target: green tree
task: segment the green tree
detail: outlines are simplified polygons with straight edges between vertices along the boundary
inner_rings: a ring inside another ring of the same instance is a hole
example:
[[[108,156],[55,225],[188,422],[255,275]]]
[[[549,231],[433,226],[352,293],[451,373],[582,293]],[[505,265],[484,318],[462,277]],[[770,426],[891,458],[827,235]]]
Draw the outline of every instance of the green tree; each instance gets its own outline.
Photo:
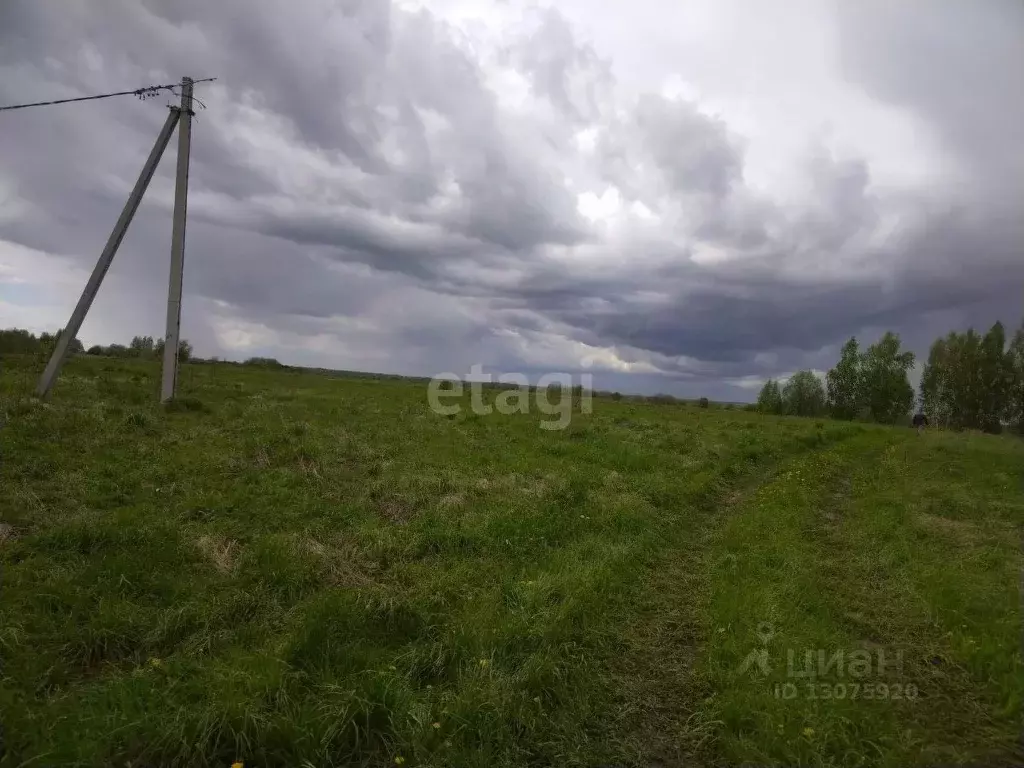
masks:
[[[773,414],[779,414],[783,413],[783,400],[781,391],[778,382],[773,379],[768,379],[762,388],[757,401],[757,410],[762,413]]]
[[[860,363],[861,401],[874,421],[892,424],[909,413],[914,401],[914,392],[907,375],[914,364],[914,353],[901,351],[899,335],[887,331],[882,338],[862,354]]]
[[[964,333],[951,332],[946,338],[947,357],[946,394],[949,426],[956,429],[979,428],[983,406],[983,389],[981,379],[981,346],[982,338],[972,327]]]
[[[1017,432],[1024,432],[1024,322],[1015,333],[1007,353],[1007,361],[1008,375],[1005,418]]]
[[[979,404],[978,427],[987,432],[994,433],[1001,432],[1003,419],[1006,417],[1010,372],[1009,358],[1006,352],[1006,339],[1004,326],[998,320],[983,337],[980,344],[978,381],[979,391]]]
[[[964,333],[952,332],[933,343],[922,377],[920,390],[922,408],[936,423],[955,429],[981,429],[991,432],[1001,432],[1003,420],[1014,422],[1020,398],[1017,387],[1020,366],[1024,367],[1024,359],[1018,363],[1018,357],[1024,353],[1024,338],[1015,338],[1007,351],[1004,326],[997,321],[983,337],[970,328]]]
[[[40,339],[25,329],[12,328],[0,331],[0,355],[7,354],[11,355],[20,354],[32,354],[40,351]]]
[[[783,409],[786,414],[800,416],[819,416],[824,414],[827,410],[825,389],[820,379],[810,369],[794,373],[786,383],[782,390]]]
[[[191,359],[193,352],[193,347],[186,339],[180,339],[178,347],[178,358],[179,362],[186,362]],[[155,356],[159,358],[163,357],[165,346],[165,340],[161,338],[155,342],[154,349]]]
[[[942,426],[950,425],[953,416],[952,407],[952,392],[950,378],[950,351],[947,338],[938,338],[931,346],[927,362],[923,370],[920,385],[920,408],[932,423]]]
[[[47,357],[51,355],[55,347],[56,341],[56,336],[48,332],[42,332],[39,337],[39,350],[44,357]]]
[[[45,333],[41,334],[40,339],[45,355],[51,354],[55,348],[57,343],[63,334],[63,329],[59,329],[53,334]],[[80,340],[76,338],[69,343],[68,352],[72,355],[79,354],[84,352],[84,346]]]
[[[134,336],[130,343],[129,347],[134,356],[148,358],[153,356],[155,349],[155,343],[153,337],[149,336]]]
[[[858,342],[854,336],[843,345],[839,362],[826,374],[828,408],[833,418],[847,420],[856,418],[862,404],[861,361]]]

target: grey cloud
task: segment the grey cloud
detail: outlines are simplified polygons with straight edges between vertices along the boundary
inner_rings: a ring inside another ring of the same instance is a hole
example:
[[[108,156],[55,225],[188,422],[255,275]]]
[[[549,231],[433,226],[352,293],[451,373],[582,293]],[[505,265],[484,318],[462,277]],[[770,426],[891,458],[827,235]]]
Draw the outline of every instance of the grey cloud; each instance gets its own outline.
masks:
[[[504,61],[515,61],[521,72],[529,78],[534,92],[546,98],[575,124],[592,122],[601,116],[607,92],[613,80],[608,62],[601,58],[591,46],[580,42],[565,17],[552,8],[537,11],[526,30],[517,41],[504,49]]]
[[[700,114],[692,105],[670,101],[661,97],[648,95],[642,97],[636,112],[636,123],[641,141],[648,153],[650,159],[665,177],[672,190],[682,193],[704,192],[718,199],[726,196],[741,177],[743,164],[741,150],[731,138],[724,123]]]
[[[628,120],[614,120],[602,130],[597,147],[599,165],[603,178],[619,187],[629,200],[640,200],[655,189],[682,198],[704,193],[718,200],[727,196],[741,175],[743,162],[741,146],[722,122],[702,114],[696,109],[696,105],[651,94],[644,94],[640,98]]]
[[[612,346],[624,360],[654,364],[680,386],[723,387],[722,381],[825,364],[848,335],[892,326],[917,345],[960,318],[980,325],[997,311],[1011,324],[1020,309],[1022,231],[1006,191],[1019,188],[1010,171],[1020,156],[1021,99],[1007,80],[1021,50],[1015,8],[930,11],[931,26],[873,4],[837,11],[847,73],[878,99],[915,110],[942,135],[974,180],[972,188],[897,194],[876,188],[867,162],[810,148],[806,172],[814,198],[796,206],[772,201],[744,184],[745,147],[724,122],[705,115],[698,105],[647,93],[620,116],[609,101],[615,85],[609,66],[555,10],[533,18],[504,51],[556,113],[554,120],[505,112],[475,59],[429,11],[410,13],[385,2],[304,3],[287,11],[272,3],[118,2],[100,12],[77,6],[21,0],[0,9],[0,101],[97,91],[177,78],[182,71],[221,78],[203,91],[209,108],[197,116],[185,296],[199,311],[194,332],[218,350],[215,315],[267,324],[291,340],[335,334],[340,352],[377,364],[383,349],[409,374],[481,359],[515,368],[519,352],[498,333],[507,327],[534,341],[553,333],[595,346]],[[92,264],[165,114],[160,106],[128,100],[67,112],[29,112],[0,116],[0,177],[10,178],[35,214],[0,225],[0,237]],[[625,202],[643,201],[675,223],[658,231],[608,237],[582,219],[561,175],[574,155],[573,132],[590,124],[599,130],[590,175],[618,187]],[[118,260],[117,285],[159,302],[169,253],[170,164],[167,160]],[[273,149],[246,143],[250,119],[275,120],[290,164],[275,167]],[[706,264],[691,260],[706,245],[742,259]],[[874,233],[888,217],[902,222],[888,242]],[[90,43],[97,69],[82,66],[81,42]],[[934,51],[953,39],[959,56],[939,59]],[[592,253],[595,260],[555,258],[564,251]],[[295,347],[294,354],[311,361],[317,352]],[[136,323],[142,305],[124,313]]]

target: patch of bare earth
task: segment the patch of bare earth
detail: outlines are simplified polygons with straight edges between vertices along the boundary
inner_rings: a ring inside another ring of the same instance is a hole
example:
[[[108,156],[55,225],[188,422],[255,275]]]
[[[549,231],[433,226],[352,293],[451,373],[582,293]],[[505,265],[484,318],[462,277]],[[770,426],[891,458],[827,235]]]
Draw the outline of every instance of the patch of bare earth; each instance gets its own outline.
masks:
[[[9,540],[14,540],[17,536],[17,531],[13,526],[7,523],[0,523],[0,544],[1,544]]]
[[[196,542],[197,547],[210,563],[221,573],[227,573],[231,571],[237,558],[238,550],[238,542],[224,537],[203,535]]]
[[[450,493],[442,497],[438,502],[440,507],[444,509],[452,509],[461,507],[465,504],[465,499],[463,495],[459,493]]]
[[[264,469],[270,466],[271,462],[269,453],[266,446],[260,445],[255,448],[252,460],[253,465],[259,468]]]
[[[344,540],[326,541],[307,535],[300,535],[296,541],[296,548],[302,556],[312,558],[317,561],[328,580],[333,586],[354,587],[366,586],[374,581],[378,569],[375,563],[366,558],[354,543]]]
[[[480,478],[476,483],[477,491],[511,491],[515,490],[526,495],[540,497],[559,484],[559,478],[553,474],[549,474],[542,477],[532,477],[513,472],[508,474],[487,478]]]
[[[299,469],[302,474],[311,477],[316,481],[321,481],[321,475],[319,462],[314,458],[303,453],[298,456]]]
[[[409,499],[396,495],[391,495],[378,498],[375,502],[377,514],[383,519],[395,524],[403,525],[409,522],[415,515],[417,511],[416,505]]]
[[[850,479],[847,475],[841,475],[836,478],[834,486],[827,496],[827,502],[820,510],[820,521],[825,537],[829,540],[833,540],[839,533],[842,517],[842,511],[849,500],[852,492],[852,487]]]

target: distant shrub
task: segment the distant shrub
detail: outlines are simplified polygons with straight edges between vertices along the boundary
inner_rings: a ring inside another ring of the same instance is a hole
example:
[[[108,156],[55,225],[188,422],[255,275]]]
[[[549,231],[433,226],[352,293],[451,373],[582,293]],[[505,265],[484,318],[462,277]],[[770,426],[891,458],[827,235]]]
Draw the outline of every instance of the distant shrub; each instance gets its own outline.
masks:
[[[619,392],[613,392],[611,395],[611,399],[615,401],[620,401],[622,398],[622,394]]]
[[[251,357],[244,361],[243,365],[260,367],[277,368],[284,367],[279,361],[274,358],[262,357]]]
[[[743,408],[744,411],[749,412],[757,412],[757,405],[754,403],[747,403]]]
[[[732,403],[728,403],[724,405],[724,410],[732,410],[734,409],[734,405]]]
[[[699,407],[705,409],[709,408],[710,402],[707,397],[701,397],[698,403]]]
[[[0,354],[32,354],[41,350],[41,340],[27,330],[12,328],[10,329],[0,330]]]
[[[647,402],[662,404],[673,404],[677,402],[677,400],[673,395],[659,393],[646,399],[649,401]]]
[[[0,355],[15,355],[40,354],[47,356],[51,354],[62,334],[60,329],[53,333],[44,332],[38,337],[24,329],[11,328],[0,330]],[[73,355],[84,352],[84,348],[80,340],[76,338],[69,345],[69,353]]]
[[[137,336],[133,337],[129,345],[130,354],[134,357],[147,358],[152,358],[154,354],[156,342],[152,336]]]

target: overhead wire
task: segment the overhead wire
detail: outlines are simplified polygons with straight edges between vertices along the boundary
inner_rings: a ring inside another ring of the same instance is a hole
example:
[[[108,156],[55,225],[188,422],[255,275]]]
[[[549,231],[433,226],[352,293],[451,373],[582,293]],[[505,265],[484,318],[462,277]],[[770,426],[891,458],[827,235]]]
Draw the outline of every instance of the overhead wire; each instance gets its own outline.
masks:
[[[156,95],[161,91],[168,91],[175,93],[174,89],[180,87],[181,82],[171,84],[147,86],[131,90],[99,94],[95,95],[11,105],[0,106],[0,111],[7,111],[34,107],[55,105],[104,99],[119,96],[133,95],[144,100]],[[195,83],[213,82],[217,78],[205,78],[192,81]],[[202,102],[194,97],[192,98],[197,101],[203,106]]]

